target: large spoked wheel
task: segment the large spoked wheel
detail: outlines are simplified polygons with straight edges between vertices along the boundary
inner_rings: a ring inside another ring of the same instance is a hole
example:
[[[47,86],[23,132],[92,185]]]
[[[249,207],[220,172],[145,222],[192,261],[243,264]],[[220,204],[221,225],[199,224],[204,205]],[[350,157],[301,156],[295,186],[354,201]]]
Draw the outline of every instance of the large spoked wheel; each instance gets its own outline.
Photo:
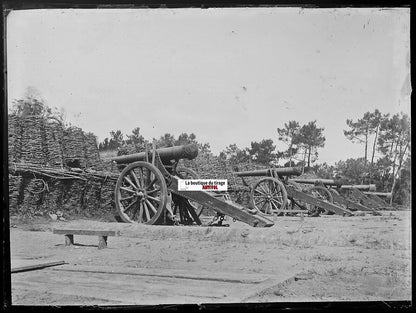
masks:
[[[318,199],[326,201],[330,203],[333,203],[333,197],[330,191],[324,187],[320,186],[315,186],[311,188],[308,191],[312,196]],[[320,214],[329,215],[333,214],[333,213],[329,211],[314,205],[310,206],[311,211],[316,212]]]
[[[155,224],[158,220],[165,208],[167,200],[167,187],[163,176],[159,170],[152,164],[140,161],[131,164],[124,168],[117,181],[115,192],[115,199],[116,207],[120,216],[123,221],[132,223]]]
[[[191,169],[183,167],[177,167],[176,170],[177,175],[178,173],[179,178],[184,179],[200,179],[200,177],[196,172]],[[194,201],[190,201],[188,200],[191,205],[195,208],[195,211],[198,217],[200,216],[204,208],[203,205],[200,204]]]
[[[278,212],[277,211],[285,208],[287,203],[287,193],[285,188],[283,184],[280,180],[274,178],[268,177],[260,180],[253,186],[250,197],[253,207],[260,212],[270,215]]]

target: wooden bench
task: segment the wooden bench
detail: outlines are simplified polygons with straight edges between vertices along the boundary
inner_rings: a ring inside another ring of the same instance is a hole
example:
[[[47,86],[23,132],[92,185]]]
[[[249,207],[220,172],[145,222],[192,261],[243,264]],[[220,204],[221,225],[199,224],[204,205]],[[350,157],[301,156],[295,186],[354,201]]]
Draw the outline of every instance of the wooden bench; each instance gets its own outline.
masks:
[[[53,234],[61,234],[65,235],[65,246],[73,245],[74,243],[74,235],[81,235],[94,236],[94,235],[98,236],[98,249],[103,249],[107,247],[107,237],[110,236],[114,236],[116,235],[115,231],[92,230],[87,230],[67,229],[53,229]]]

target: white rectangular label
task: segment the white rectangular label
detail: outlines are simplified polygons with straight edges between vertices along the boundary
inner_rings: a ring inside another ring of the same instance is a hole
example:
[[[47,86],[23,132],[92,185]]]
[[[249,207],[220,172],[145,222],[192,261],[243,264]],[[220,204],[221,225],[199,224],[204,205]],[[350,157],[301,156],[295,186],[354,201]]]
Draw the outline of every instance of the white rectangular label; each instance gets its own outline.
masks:
[[[178,182],[178,191],[202,191],[200,190],[209,191],[213,190],[216,191],[227,191],[227,179],[179,179]]]

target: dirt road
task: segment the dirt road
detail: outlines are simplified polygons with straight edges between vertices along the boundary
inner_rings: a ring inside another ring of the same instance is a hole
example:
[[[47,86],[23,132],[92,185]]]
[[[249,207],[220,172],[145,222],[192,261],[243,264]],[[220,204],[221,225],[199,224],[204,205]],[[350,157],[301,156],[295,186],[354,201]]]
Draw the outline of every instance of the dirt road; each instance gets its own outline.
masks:
[[[309,217],[277,217],[273,227],[266,229],[254,228],[228,219],[229,227],[150,226],[80,220],[64,222],[32,223],[11,228],[11,250],[12,266],[22,260],[31,260],[38,263],[62,260],[67,264],[39,270],[12,274],[12,304],[142,304],[235,302],[369,300],[411,300],[411,287],[410,212],[383,212],[383,216],[359,216],[349,217],[331,216],[315,218]],[[94,236],[75,236],[75,246],[64,246],[64,236],[51,234],[52,228],[69,228],[115,230],[120,236],[108,237],[108,249],[97,250],[98,239]]]

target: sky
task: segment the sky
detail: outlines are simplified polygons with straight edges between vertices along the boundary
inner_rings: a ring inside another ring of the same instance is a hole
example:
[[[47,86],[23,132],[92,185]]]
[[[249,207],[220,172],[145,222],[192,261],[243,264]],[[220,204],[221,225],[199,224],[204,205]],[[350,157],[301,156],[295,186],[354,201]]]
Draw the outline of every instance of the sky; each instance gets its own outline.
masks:
[[[7,88],[9,109],[14,99],[22,99],[28,87],[37,90],[48,106],[62,108],[68,122],[98,136],[100,142],[114,129],[129,135],[134,127],[140,127],[142,135],[147,139],[158,138],[165,133],[172,133],[177,137],[181,132],[194,133],[199,142],[208,142],[215,155],[235,142],[240,148],[249,147],[251,142],[271,138],[280,152],[287,147],[278,140],[277,128],[282,128],[290,119],[305,124],[316,119],[318,127],[324,127],[325,147],[320,149],[318,163],[333,164],[338,161],[363,156],[363,146],[349,142],[343,134],[347,119],[357,120],[366,112],[378,109],[383,113],[410,113],[410,10],[405,8],[380,9],[373,8],[310,9],[269,7],[264,8],[180,9],[54,9],[12,11],[7,17]]]

